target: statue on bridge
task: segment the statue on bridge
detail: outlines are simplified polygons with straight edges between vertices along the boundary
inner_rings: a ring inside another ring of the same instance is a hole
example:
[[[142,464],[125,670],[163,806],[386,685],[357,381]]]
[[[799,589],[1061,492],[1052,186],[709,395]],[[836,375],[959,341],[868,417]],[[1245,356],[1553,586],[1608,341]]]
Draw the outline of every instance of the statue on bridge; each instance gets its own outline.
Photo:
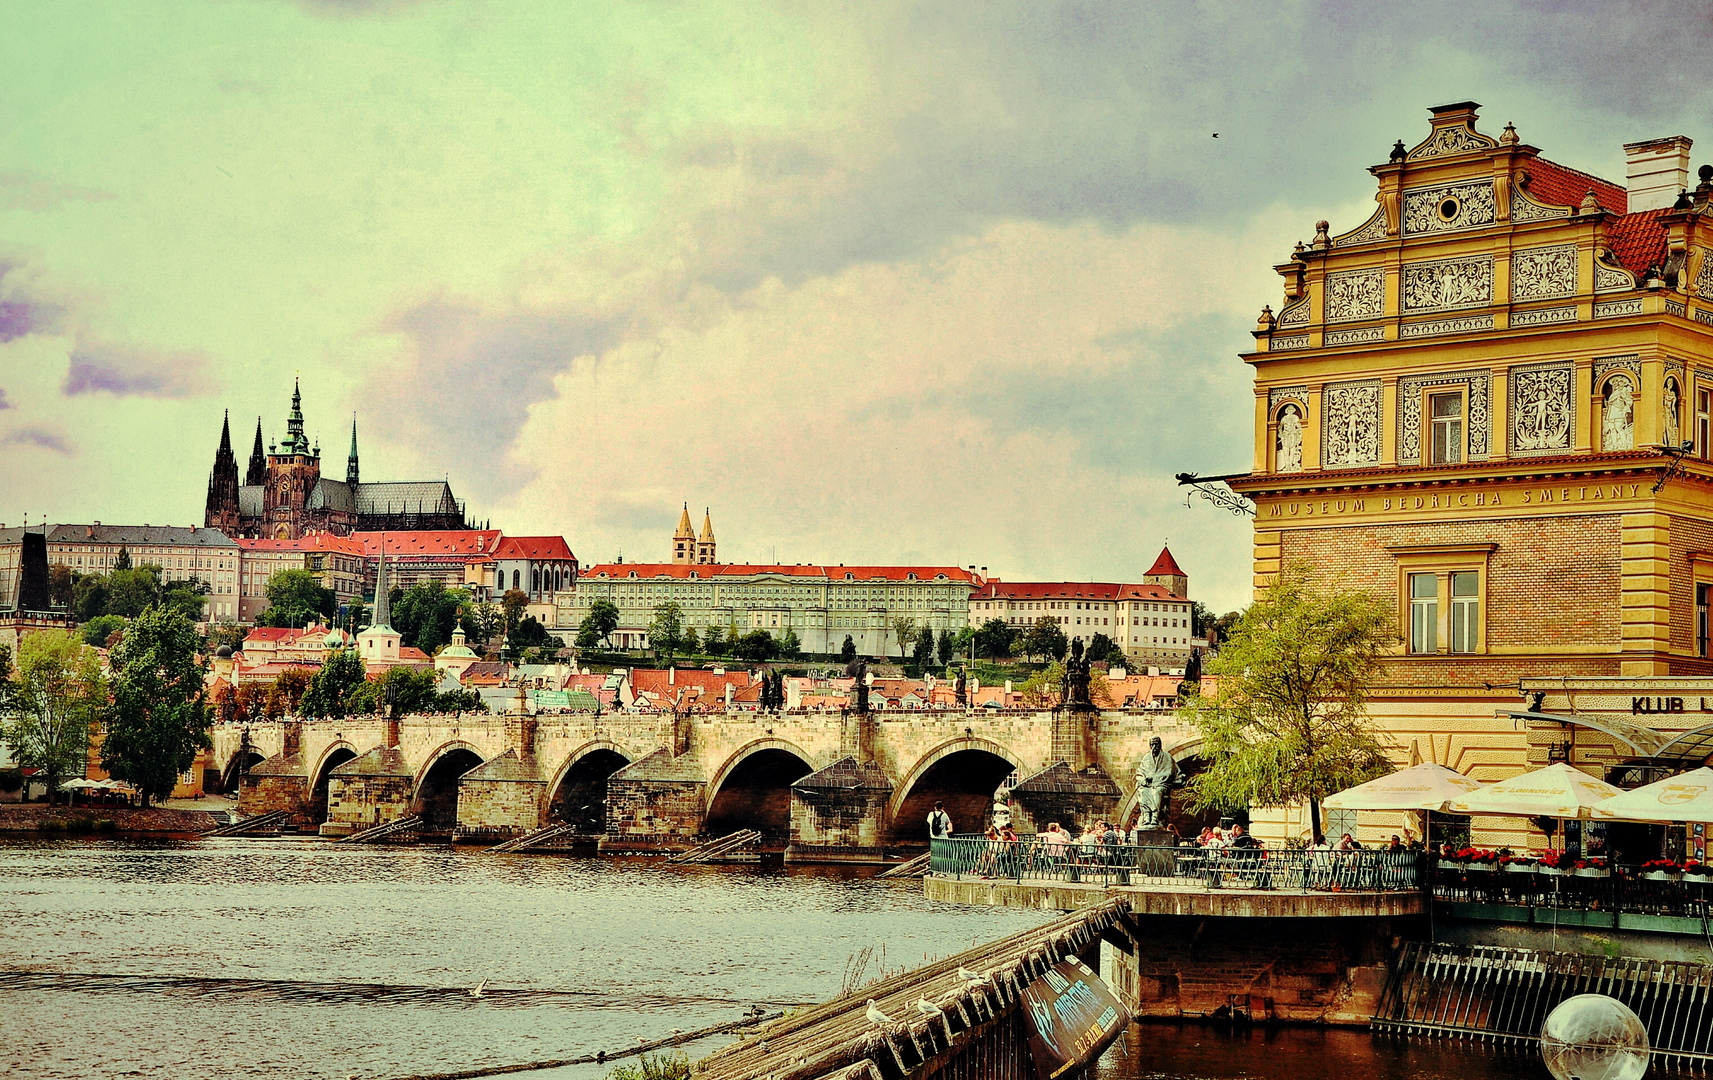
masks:
[[[846,677],[852,677],[855,681],[852,698],[853,702],[853,711],[865,714],[869,712],[869,692],[867,664],[861,658],[846,664],[845,673]]]
[[[1168,814],[1170,790],[1182,786],[1183,777],[1175,759],[1164,751],[1161,738],[1157,735],[1150,738],[1149,751],[1137,766],[1136,781],[1140,816],[1137,827],[1139,831],[1165,829]]]
[[[1075,712],[1088,712],[1094,709],[1090,696],[1091,665],[1085,656],[1082,640],[1078,638],[1072,641],[1070,655],[1066,658],[1061,697],[1061,705],[1068,710]]]
[[[965,669],[959,666],[955,687],[955,702],[958,707],[963,708],[968,707],[967,679]]]
[[[761,707],[765,710],[778,712],[784,710],[786,701],[784,685],[784,674],[780,672],[770,672],[762,675],[761,698]]]

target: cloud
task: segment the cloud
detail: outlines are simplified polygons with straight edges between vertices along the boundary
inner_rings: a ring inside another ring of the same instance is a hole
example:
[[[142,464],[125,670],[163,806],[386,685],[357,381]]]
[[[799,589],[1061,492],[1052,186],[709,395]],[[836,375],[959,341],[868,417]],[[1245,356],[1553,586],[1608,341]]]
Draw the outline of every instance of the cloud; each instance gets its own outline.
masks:
[[[0,412],[14,408],[14,407],[8,399],[4,389],[0,387]]]
[[[209,384],[209,358],[198,350],[155,350],[134,346],[100,342],[88,343],[80,341],[69,353],[69,367],[60,391],[68,397],[89,394],[103,393],[121,397],[186,398],[215,388]]]
[[[73,448],[61,434],[40,427],[27,427],[15,430],[0,436],[0,446],[32,446],[69,456]]]
[[[59,332],[62,326],[65,310],[61,305],[44,301],[33,295],[33,291],[19,280],[19,264],[0,259],[0,345],[33,334],[50,334]]]
[[[116,195],[106,191],[52,180],[27,170],[0,170],[0,210],[19,209],[34,212],[46,211],[67,202],[100,202],[114,199]]]

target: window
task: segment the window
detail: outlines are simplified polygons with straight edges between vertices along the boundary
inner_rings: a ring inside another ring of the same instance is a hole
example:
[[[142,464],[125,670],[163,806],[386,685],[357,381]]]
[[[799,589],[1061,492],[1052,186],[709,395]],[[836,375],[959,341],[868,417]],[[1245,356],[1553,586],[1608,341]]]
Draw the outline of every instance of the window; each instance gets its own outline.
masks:
[[[1450,574],[1450,651],[1454,653],[1471,653],[1477,651],[1480,636],[1479,605],[1479,575],[1473,571],[1463,571]]]
[[[1428,654],[1437,652],[1438,610],[1438,575],[1429,573],[1409,574],[1410,618],[1410,632],[1409,645],[1411,653]]]
[[[1696,399],[1696,428],[1695,432],[1696,452],[1702,459],[1713,459],[1713,447],[1709,445],[1713,440],[1713,424],[1710,424],[1710,415],[1713,415],[1713,391],[1698,388]]]
[[[1713,586],[1698,583],[1695,587],[1695,626],[1697,655],[1705,656],[1709,655],[1709,613],[1710,599],[1713,599]]]
[[[1463,392],[1431,393],[1428,398],[1429,406],[1430,429],[1429,438],[1431,463],[1437,464],[1462,462],[1463,458]]]

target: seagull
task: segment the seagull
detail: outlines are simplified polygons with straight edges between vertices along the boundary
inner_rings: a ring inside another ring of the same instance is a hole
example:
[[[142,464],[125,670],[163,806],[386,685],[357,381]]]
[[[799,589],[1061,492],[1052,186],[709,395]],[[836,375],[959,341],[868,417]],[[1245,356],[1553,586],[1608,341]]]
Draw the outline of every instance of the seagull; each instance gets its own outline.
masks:
[[[1214,134],[1213,132],[1211,137],[1216,139],[1219,138],[1219,133],[1215,132]]]
[[[958,978],[967,983],[976,982],[986,982],[987,980],[985,976],[978,974],[960,965],[957,970],[957,974]]]
[[[485,979],[480,982],[478,986],[468,991],[469,996],[476,998],[481,998],[485,996],[484,993],[486,983]]]
[[[870,998],[867,1002],[866,1017],[870,1022],[876,1025],[890,1028],[896,1026],[897,1022],[878,1007],[874,999]]]
[[[927,1016],[938,1016],[942,1021],[949,1047],[952,1038],[952,1034],[949,1024],[949,1019],[944,1010],[930,1002],[924,997],[919,997],[915,1004],[916,1011]]]

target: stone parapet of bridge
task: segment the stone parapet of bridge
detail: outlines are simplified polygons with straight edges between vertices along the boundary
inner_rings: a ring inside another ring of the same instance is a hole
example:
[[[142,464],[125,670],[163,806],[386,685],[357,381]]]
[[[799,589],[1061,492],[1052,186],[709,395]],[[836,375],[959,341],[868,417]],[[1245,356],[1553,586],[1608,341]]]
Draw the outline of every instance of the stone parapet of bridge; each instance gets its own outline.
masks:
[[[331,834],[418,814],[430,833],[484,838],[520,834],[563,820],[621,850],[682,850],[700,837],[754,827],[791,858],[870,858],[888,849],[925,846],[927,812],[943,802],[960,833],[985,826],[996,790],[1015,784],[1014,811],[1022,821],[1124,819],[1134,816],[1134,770],[1153,735],[1184,760],[1199,746],[1194,729],[1174,714],[1157,710],[1089,713],[974,709],[967,712],[736,712],[681,716],[623,713],[409,715],[391,727],[379,716],[267,721],[216,727],[213,754],[219,786],[239,791],[242,814],[285,809],[297,829]]]

